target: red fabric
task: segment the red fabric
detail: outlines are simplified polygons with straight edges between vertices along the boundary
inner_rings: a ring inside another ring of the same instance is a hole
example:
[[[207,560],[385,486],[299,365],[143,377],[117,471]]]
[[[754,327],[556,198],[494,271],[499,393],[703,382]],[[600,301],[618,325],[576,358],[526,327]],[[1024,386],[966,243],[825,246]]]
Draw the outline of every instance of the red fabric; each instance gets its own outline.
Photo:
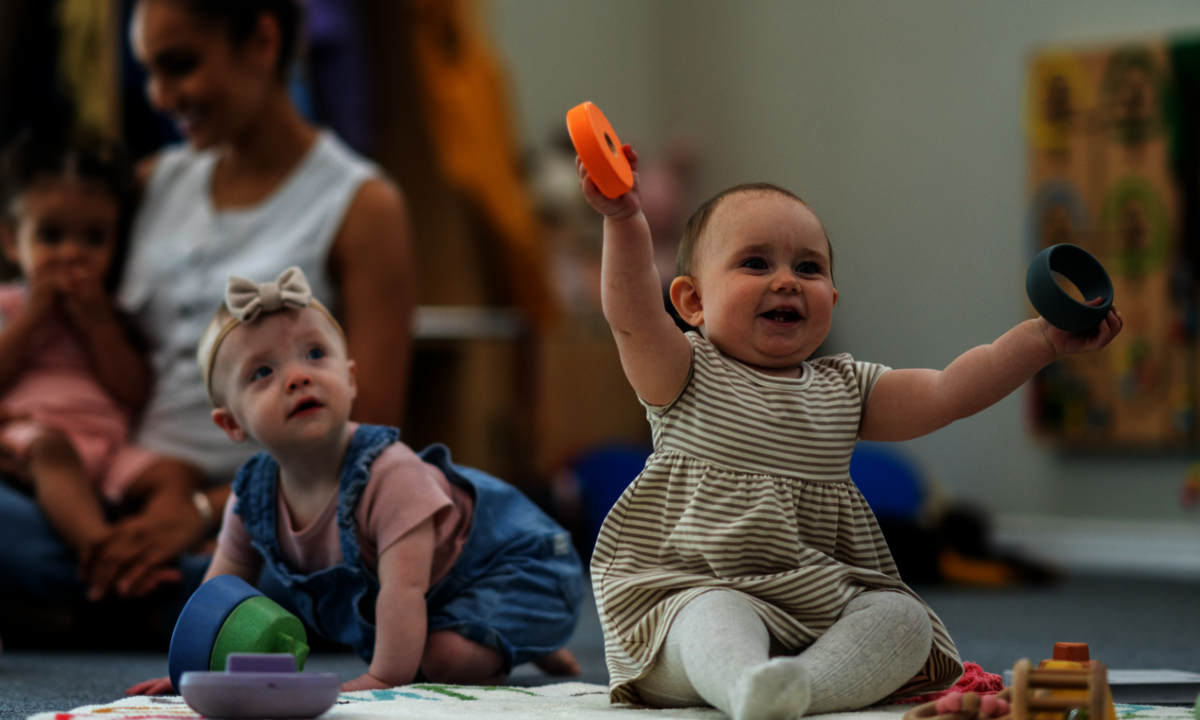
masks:
[[[980,695],[988,695],[997,693],[1003,689],[1003,680],[1001,676],[984,671],[978,664],[971,662],[964,662],[964,673],[951,689],[904,699],[897,701],[898,704],[919,704],[936,700],[951,693],[961,693],[974,692]]]

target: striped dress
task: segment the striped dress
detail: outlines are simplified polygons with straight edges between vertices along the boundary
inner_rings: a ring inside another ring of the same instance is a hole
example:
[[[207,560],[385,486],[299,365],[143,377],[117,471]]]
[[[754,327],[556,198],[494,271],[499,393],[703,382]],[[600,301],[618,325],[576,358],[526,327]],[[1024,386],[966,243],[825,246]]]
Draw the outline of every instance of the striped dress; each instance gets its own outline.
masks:
[[[604,632],[612,702],[641,703],[634,682],[648,672],[676,614],[688,602],[710,589],[731,589],[744,594],[775,638],[794,651],[808,646],[836,621],[849,600],[866,590],[897,590],[919,599],[902,581],[869,506],[851,480],[848,469],[866,399],[877,378],[888,368],[840,355],[804,363],[799,379],[775,378],[750,369],[721,352],[697,333],[687,334],[692,348],[692,373],[681,395],[668,406],[647,406],[656,449],[640,475],[621,496],[602,525],[591,563],[592,582]],[[950,686],[963,671],[958,652],[938,616],[925,605],[933,625],[933,646],[925,666],[895,695],[923,693]]]

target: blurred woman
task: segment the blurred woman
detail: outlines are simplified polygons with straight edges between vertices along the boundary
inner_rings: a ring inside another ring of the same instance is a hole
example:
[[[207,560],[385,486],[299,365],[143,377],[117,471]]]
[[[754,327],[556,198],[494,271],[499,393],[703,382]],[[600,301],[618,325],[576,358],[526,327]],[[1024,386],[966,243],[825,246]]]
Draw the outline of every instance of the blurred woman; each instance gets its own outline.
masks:
[[[344,327],[363,392],[355,405],[354,420],[398,426],[403,416],[411,346],[410,323],[416,295],[406,206],[399,189],[330,133],[311,126],[292,105],[285,79],[298,43],[301,13],[297,0],[139,0],[130,29],[135,49],[148,74],[147,93],[153,107],[173,117],[187,140],[186,145],[165,150],[139,167],[142,200],[131,233],[129,255],[117,300],[146,340],[155,383],[134,440],[151,451],[190,462],[202,471],[210,486],[195,497],[195,511],[203,523],[183,523],[142,512],[119,522],[120,533],[100,551],[97,578],[121,595],[140,595],[153,585],[154,571],[200,541],[222,512],[234,470],[257,449],[233,443],[215,426],[196,362],[196,348],[208,318],[222,300],[225,280],[231,273],[266,281],[293,264],[309,276],[315,296],[336,314]],[[32,558],[18,558],[19,569],[0,556],[0,574],[31,571]],[[0,516],[0,546],[15,547],[3,540],[20,525]]]

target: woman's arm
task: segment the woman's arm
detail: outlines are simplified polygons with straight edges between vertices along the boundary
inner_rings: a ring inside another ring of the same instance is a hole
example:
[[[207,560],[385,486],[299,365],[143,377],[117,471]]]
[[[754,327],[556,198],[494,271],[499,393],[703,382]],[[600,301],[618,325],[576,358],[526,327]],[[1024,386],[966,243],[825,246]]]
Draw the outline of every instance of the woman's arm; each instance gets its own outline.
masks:
[[[615,337],[625,374],[640,398],[653,405],[664,405],[674,401],[686,383],[691,361],[690,345],[663,306],[661,283],[654,260],[654,251],[649,227],[640,207],[640,181],[637,174],[638,157],[629,145],[622,148],[634,169],[634,185],[630,191],[615,199],[608,198],[601,193],[577,157],[576,163],[583,191],[589,203],[605,217],[604,224],[601,277],[601,298],[603,311]]]
[[[376,633],[373,659],[367,673],[342,685],[342,691],[383,688],[410,683],[419,669],[426,638],[427,612],[424,596],[428,589],[435,543],[433,520],[431,516],[387,548],[379,557],[378,572],[381,587],[376,602]]]
[[[1052,327],[1042,318],[1023,322],[989,345],[978,346],[961,355],[942,371],[923,369],[889,371],[880,376],[869,397],[860,428],[860,437],[864,440],[896,441],[919,437],[987,408],[1017,389],[1043,367],[1061,355],[1095,351],[1104,347],[1122,330],[1121,316],[1114,309],[1099,327],[1089,333],[1071,334]]]
[[[357,384],[368,391],[359,394],[353,409],[354,420],[366,423],[400,426],[406,407],[412,339],[412,319],[417,293],[407,209],[402,195],[394,185],[382,180],[370,180],[363,185],[351,205],[331,250],[330,271],[338,286],[340,316],[348,338],[349,355],[357,364]]]

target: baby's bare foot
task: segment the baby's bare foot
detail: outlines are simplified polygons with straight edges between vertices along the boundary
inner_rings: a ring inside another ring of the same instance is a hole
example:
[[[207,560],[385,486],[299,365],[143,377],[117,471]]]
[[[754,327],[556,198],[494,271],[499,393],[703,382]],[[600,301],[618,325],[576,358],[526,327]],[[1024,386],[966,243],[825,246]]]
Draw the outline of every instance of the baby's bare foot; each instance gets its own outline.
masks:
[[[562,648],[534,660],[535,665],[548,674],[559,676],[575,676],[580,674],[581,667],[574,655],[567,648]]]

